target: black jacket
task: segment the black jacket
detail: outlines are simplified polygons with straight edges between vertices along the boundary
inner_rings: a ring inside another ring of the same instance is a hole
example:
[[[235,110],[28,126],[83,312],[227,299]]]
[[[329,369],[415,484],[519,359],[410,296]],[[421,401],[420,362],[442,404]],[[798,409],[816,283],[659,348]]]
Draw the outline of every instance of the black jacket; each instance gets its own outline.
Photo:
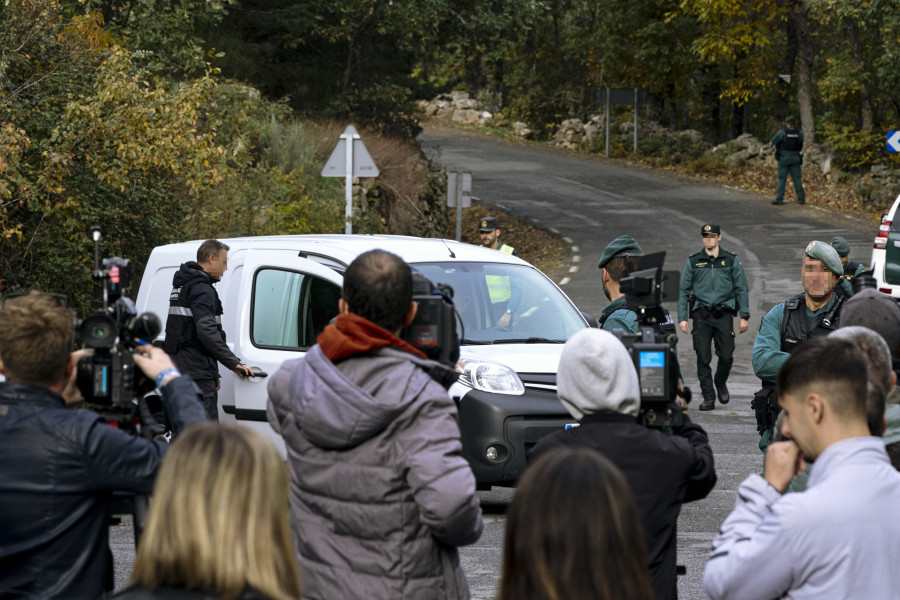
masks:
[[[56,598],[70,600],[98,598],[111,581],[111,555],[107,544],[111,493],[115,490],[145,494],[150,492],[167,444],[130,435],[107,424],[95,411],[67,409],[61,396],[42,386],[0,382],[0,569],[0,598]],[[171,381],[164,389],[165,406],[176,434],[190,424],[207,420],[196,385],[186,376]]]
[[[657,600],[677,599],[676,574],[676,559],[677,521],[682,503],[704,498],[713,488],[717,480],[712,453],[706,432],[685,415],[683,425],[671,435],[640,425],[633,416],[604,412],[585,416],[580,426],[555,432],[542,438],[528,456],[529,463],[551,448],[563,446],[589,447],[599,451],[622,471],[636,498],[646,532],[652,582]]]
[[[225,334],[220,323],[223,309],[211,277],[194,261],[183,263],[173,278],[173,289],[170,295],[170,307],[166,325],[165,350],[169,353],[180,370],[197,380],[214,380],[219,378],[217,362],[232,370],[240,363],[240,359],[232,353],[225,342]]]
[[[221,596],[214,591],[198,590],[191,590],[183,588],[165,586],[152,591],[140,586],[132,586],[109,597],[109,600],[220,600]],[[239,600],[268,600],[268,597],[251,588],[247,588],[239,597]]]

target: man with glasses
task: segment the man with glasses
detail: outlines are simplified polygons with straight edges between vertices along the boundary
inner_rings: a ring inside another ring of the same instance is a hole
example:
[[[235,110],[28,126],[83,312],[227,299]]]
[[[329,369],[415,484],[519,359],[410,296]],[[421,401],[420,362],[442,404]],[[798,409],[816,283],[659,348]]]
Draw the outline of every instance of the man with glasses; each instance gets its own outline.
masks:
[[[71,353],[74,337],[74,314],[66,306],[63,296],[34,293],[4,298],[0,304],[0,373],[7,379],[0,384],[0,584],[1,597],[53,599],[96,598],[112,587],[112,559],[107,540],[112,491],[148,494],[168,444],[134,436],[110,426],[93,410],[67,410],[83,400],[76,384],[76,366],[84,351]],[[181,376],[163,350],[148,345],[139,347],[133,361],[159,388],[175,434],[194,423],[206,420],[200,393],[189,377]]]
[[[678,306],[679,327],[685,334],[692,333],[693,346],[697,356],[697,373],[703,398],[698,410],[706,411],[715,409],[716,394],[721,404],[727,404],[731,398],[726,384],[733,362],[733,355],[735,346],[733,320],[735,315],[740,314],[739,332],[743,334],[749,329],[749,307],[748,284],[741,262],[737,255],[720,247],[721,236],[719,224],[707,223],[700,228],[704,248],[687,259],[681,279]],[[711,346],[713,342],[718,360],[715,377],[711,369]],[[688,327],[688,317],[693,318],[693,332]]]

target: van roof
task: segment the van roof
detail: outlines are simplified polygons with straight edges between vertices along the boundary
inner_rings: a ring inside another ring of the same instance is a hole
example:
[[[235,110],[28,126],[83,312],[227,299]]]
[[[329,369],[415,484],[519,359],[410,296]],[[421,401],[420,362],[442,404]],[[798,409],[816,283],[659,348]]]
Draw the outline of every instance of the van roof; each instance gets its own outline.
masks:
[[[374,249],[382,249],[396,254],[409,264],[459,260],[468,261],[523,264],[519,258],[485,247],[437,238],[424,238],[390,235],[364,235],[324,234],[320,235],[294,235],[229,238],[216,238],[230,247],[230,253],[242,250],[293,250],[326,256],[347,264],[364,252]],[[153,252],[156,256],[165,255],[173,257],[176,264],[194,258],[202,239],[156,247]]]

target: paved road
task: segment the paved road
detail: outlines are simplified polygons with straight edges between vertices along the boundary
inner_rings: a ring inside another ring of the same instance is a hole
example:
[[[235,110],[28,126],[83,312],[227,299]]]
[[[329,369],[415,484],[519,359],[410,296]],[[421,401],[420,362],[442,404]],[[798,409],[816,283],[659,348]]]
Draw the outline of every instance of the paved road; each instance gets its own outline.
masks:
[[[797,204],[773,207],[769,198],[644,168],[628,167],[616,162],[512,144],[472,134],[441,130],[427,130],[419,139],[448,169],[473,173],[473,194],[486,205],[497,207],[560,235],[571,247],[572,257],[568,271],[556,279],[581,310],[598,315],[606,303],[596,266],[605,244],[620,234],[634,235],[645,252],[667,251],[667,268],[682,270],[687,256],[701,249],[699,230],[703,222],[719,223],[723,233],[722,247],[739,253],[750,283],[751,330],[737,338],[734,369],[730,378],[731,403],[712,412],[691,411],[692,418],[708,430],[714,451],[719,482],[707,499],[684,506],[679,523],[678,562],[687,566],[687,575],[678,579],[681,599],[707,598],[699,585],[709,546],[718,528],[732,508],[737,485],[750,473],[761,470],[762,462],[750,400],[758,385],[750,364],[752,344],[762,316],[776,303],[803,290],[799,283],[800,262],[807,242],[814,239],[829,241],[834,234],[844,235],[852,247],[851,258],[868,263],[877,226]],[[461,551],[474,598],[494,598],[501,561],[504,518],[502,513],[513,492],[496,489],[481,496],[487,513],[485,534],[477,544]],[[679,356],[688,385],[699,391],[690,336],[679,333]],[[516,239],[503,239],[515,247]],[[674,313],[674,304],[666,305]]]
[[[760,318],[772,305],[802,290],[799,284],[800,261],[807,242],[813,239],[827,240],[838,233],[848,238],[855,261],[868,262],[876,226],[796,204],[773,208],[768,198],[647,169],[628,167],[616,162],[507,143],[472,134],[434,130],[421,135],[421,141],[448,169],[473,172],[474,193],[484,204],[500,208],[560,235],[571,247],[571,265],[556,279],[581,310],[598,315],[607,302],[603,295],[596,265],[605,244],[625,232],[637,238],[645,252],[667,251],[669,268],[681,270],[686,257],[700,249],[699,226],[705,222],[718,222],[723,230],[723,247],[739,253],[750,282],[751,330],[737,339],[734,369],[729,383],[733,402],[710,413],[692,412],[692,417],[710,432],[720,482],[707,499],[684,506],[679,525],[679,563],[687,566],[687,575],[678,581],[681,599],[706,598],[699,584],[710,542],[733,505],[735,488],[748,474],[761,469],[761,456],[749,401],[758,384],[750,365],[750,352]],[[480,494],[486,515],[486,528],[480,542],[461,551],[474,599],[494,598],[501,563],[504,511],[513,491],[497,488]],[[119,588],[126,580],[134,557],[129,522],[111,529],[111,542],[115,556]],[[690,337],[680,334],[680,360],[689,386],[698,389]]]

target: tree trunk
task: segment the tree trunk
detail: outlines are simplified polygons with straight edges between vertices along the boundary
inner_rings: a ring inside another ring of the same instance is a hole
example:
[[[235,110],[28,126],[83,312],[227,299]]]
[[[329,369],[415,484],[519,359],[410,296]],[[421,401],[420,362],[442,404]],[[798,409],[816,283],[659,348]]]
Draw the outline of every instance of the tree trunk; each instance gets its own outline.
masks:
[[[815,139],[815,125],[812,102],[813,95],[812,84],[812,64],[814,56],[813,42],[809,30],[807,9],[802,4],[797,4],[791,14],[791,18],[794,22],[798,43],[798,59],[797,63],[798,81],[798,101],[800,112],[800,119],[804,136],[804,140],[807,146],[813,144]]]
[[[859,70],[860,74],[859,88],[860,108],[862,124],[861,127],[862,131],[872,131],[874,118],[871,101],[867,83],[869,79],[866,69],[866,65],[856,23],[848,17],[844,19],[844,24],[853,53],[854,59]]]
[[[791,111],[790,102],[791,83],[777,76],[777,93],[774,106],[772,127],[769,132],[770,137],[782,127],[783,121]],[[786,49],[777,75],[785,74],[789,76],[793,74],[798,51],[798,42],[793,19],[788,19],[786,25]]]

